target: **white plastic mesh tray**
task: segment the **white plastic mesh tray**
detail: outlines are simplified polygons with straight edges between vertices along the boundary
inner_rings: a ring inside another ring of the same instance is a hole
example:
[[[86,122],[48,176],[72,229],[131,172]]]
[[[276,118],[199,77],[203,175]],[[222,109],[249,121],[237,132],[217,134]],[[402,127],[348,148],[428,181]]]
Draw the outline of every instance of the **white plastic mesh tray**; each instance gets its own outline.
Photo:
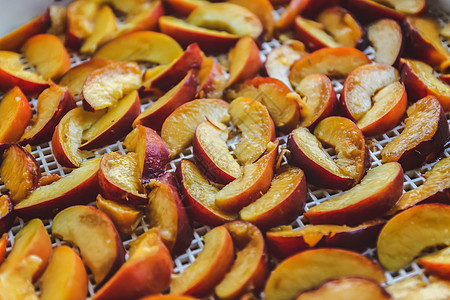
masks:
[[[186,252],[174,260],[174,274],[180,273],[192,263],[203,248],[203,241],[202,236],[211,228],[199,224],[195,224],[194,238],[189,248]],[[32,153],[40,165],[42,174],[50,174],[54,173],[63,176],[71,171],[58,165],[52,154],[50,142],[32,148]],[[372,168],[381,164],[381,149],[395,137],[399,135],[404,127],[404,122],[391,131],[378,137],[366,139],[369,146],[372,159]],[[414,262],[398,272],[386,272],[387,286],[411,276],[418,275],[428,284],[428,280],[423,269]],[[308,185],[309,194],[304,211],[343,192],[338,191],[321,189]],[[408,191],[421,185],[424,181],[422,174],[431,169],[435,163],[425,165],[421,168],[405,172],[404,177],[404,190]],[[450,22],[450,14],[439,8],[433,1],[429,1],[431,13],[443,23]],[[189,159],[193,158],[192,147],[188,147],[168,165],[168,172],[174,172],[181,159],[185,158]],[[123,241],[126,249],[129,242],[133,240],[139,235],[148,230],[149,226],[144,217],[134,233]],[[25,223],[17,218],[9,233],[8,254],[13,244],[15,236]],[[106,152],[113,152],[126,153],[126,149],[122,145],[122,140],[95,153],[99,156]],[[279,44],[277,40],[262,44],[261,55],[263,57]],[[71,63],[73,67],[88,59],[71,52]],[[91,273],[89,277],[88,299],[94,295],[95,285]],[[376,249],[371,248],[362,253],[367,257],[376,261]],[[291,225],[295,228],[302,228],[305,224],[302,215]],[[334,80],[333,85],[338,96],[342,88],[343,81]],[[145,97],[142,101],[142,111],[153,102]],[[281,149],[285,147],[287,136],[278,136]],[[36,110],[37,99],[31,99],[30,103],[34,114]],[[50,235],[52,220],[43,220]],[[53,247],[58,246],[65,243],[52,237]],[[364,52],[373,59],[373,49],[369,46]],[[229,141],[230,150],[233,150],[238,138]],[[446,147],[442,157],[450,157],[450,147]],[[0,191],[6,191],[3,184],[0,180]],[[444,41],[446,45],[450,47],[450,41]],[[450,124],[450,114],[447,114],[447,120]],[[287,163],[285,157],[282,164]],[[330,150],[329,155],[334,155]]]

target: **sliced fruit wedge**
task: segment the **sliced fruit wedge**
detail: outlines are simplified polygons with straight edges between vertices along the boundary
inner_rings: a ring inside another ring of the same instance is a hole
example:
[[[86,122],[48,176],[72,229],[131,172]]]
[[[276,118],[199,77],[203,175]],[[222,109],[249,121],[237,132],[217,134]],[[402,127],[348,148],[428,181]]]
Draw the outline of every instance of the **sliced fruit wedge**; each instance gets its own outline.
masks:
[[[0,125],[0,143],[14,143],[18,141],[31,120],[32,112],[31,107],[28,100],[22,92],[20,88],[16,86],[4,95],[0,103],[0,113],[3,119]]]
[[[164,15],[164,7],[162,1],[137,1],[137,6],[131,12],[127,14],[126,19],[124,24],[120,24],[117,34],[117,36],[123,35],[125,33],[148,30],[156,31],[158,24],[158,19]]]
[[[411,1],[407,0],[375,0],[378,2],[389,5],[395,7],[393,8],[401,13],[408,14],[421,14],[426,8],[426,1],[424,0],[415,0]]]
[[[8,239],[8,233],[6,232],[5,234],[4,232],[0,239],[0,265],[4,262],[6,255]]]
[[[338,42],[331,36],[325,31],[323,24],[304,18],[298,15],[295,20],[295,30],[297,39],[305,43],[309,50],[313,51],[322,48],[330,48],[339,47],[343,45]]]
[[[450,246],[440,251],[427,256],[422,257],[418,259],[418,262],[424,267],[427,272],[437,276],[445,280],[449,280],[450,276]]]
[[[103,44],[112,38],[116,32],[117,28],[116,16],[113,11],[108,5],[103,5],[98,11],[95,18],[95,21],[92,32],[86,39],[80,49],[81,53],[93,54],[95,52],[99,45]]]
[[[226,84],[226,79],[224,75],[223,71],[220,65],[211,57],[204,57],[202,63],[201,68],[198,73],[199,85],[197,93],[196,98],[222,98],[223,94]]]
[[[372,0],[347,0],[345,7],[357,16],[359,20],[364,20],[364,22],[372,22],[384,18],[392,19],[400,22],[404,21],[405,15],[399,12],[392,8]]]
[[[4,194],[0,196],[0,234],[6,233],[6,236],[2,236],[2,239],[0,239],[0,266],[6,254],[7,233],[10,229],[13,224],[15,217],[13,213],[13,203],[11,199],[8,194]],[[5,241],[6,238],[6,243]]]
[[[269,41],[272,39],[275,23],[273,16],[273,12],[274,8],[270,0],[256,0],[258,1],[246,0],[243,1],[239,0],[229,0],[226,2],[242,6],[246,8],[252,12],[258,17],[262,24],[264,29],[264,40]]]
[[[403,38],[402,31],[400,25],[396,21],[389,19],[381,19],[369,25],[367,29],[367,36],[374,48],[375,52],[375,56],[374,61],[381,64],[392,65],[398,61],[402,52],[403,48]]]
[[[95,18],[99,8],[99,3],[86,0],[76,1],[69,4],[67,8],[67,27],[65,39],[65,45],[74,50],[78,50],[81,46],[86,38],[92,33],[94,26]]]

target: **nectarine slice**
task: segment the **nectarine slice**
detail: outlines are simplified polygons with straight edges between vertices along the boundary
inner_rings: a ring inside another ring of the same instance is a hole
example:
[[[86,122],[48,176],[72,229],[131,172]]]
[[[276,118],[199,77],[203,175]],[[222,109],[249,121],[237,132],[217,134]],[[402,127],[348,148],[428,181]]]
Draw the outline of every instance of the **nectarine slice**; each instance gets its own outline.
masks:
[[[306,180],[302,170],[294,167],[287,167],[279,170],[273,179],[267,193],[262,196],[252,203],[242,209],[239,213],[242,220],[250,222],[262,229],[269,229],[269,228],[290,223],[294,221],[303,210],[307,194]]]
[[[442,250],[437,252],[430,255],[419,258],[418,261],[425,269],[429,273],[437,276],[443,279],[448,280],[450,279],[450,246]]]
[[[57,299],[66,300],[72,299],[75,300],[81,300],[85,299],[88,291],[88,283],[86,271],[82,261],[76,252],[67,246],[63,245],[55,248],[53,252],[52,257],[43,275],[40,280],[40,299],[45,300]]]
[[[27,99],[19,87],[16,86],[7,93],[4,96],[0,103],[0,113],[3,119],[0,125],[0,143],[13,143],[17,142],[30,122],[32,114],[30,105]]]
[[[324,30],[323,24],[304,18],[298,15],[295,20],[295,26],[296,38],[301,41],[305,43],[309,50],[313,51],[322,48],[330,48],[343,46],[338,42]]]
[[[236,43],[235,47],[230,50],[228,57],[230,64],[229,77],[227,82],[226,87],[228,87],[236,83],[238,83],[250,78],[257,74],[262,65],[262,63],[260,58],[258,46],[256,44],[250,37],[243,37]]]
[[[403,46],[403,38],[402,31],[400,25],[396,21],[389,19],[381,19],[369,25],[367,29],[367,36],[374,48],[375,52],[375,56],[374,61],[381,64],[392,65],[398,60],[401,54]]]
[[[198,99],[184,104],[173,111],[173,113],[168,116],[164,122],[161,131],[161,136],[169,149],[172,158],[180,153],[185,148],[191,144],[194,137],[197,126],[202,122],[206,120],[221,122],[226,123],[230,121],[230,116],[228,113],[229,104],[223,100],[215,99]]]
[[[98,47],[100,45],[106,42],[112,38],[117,30],[116,17],[112,9],[107,5],[103,5],[98,11],[95,16],[95,20],[92,32],[86,39],[80,49],[80,52],[83,53],[93,54]]]
[[[53,216],[60,210],[72,205],[81,204],[86,204],[90,202],[95,201],[95,197],[98,193],[98,178],[97,174],[101,158],[95,158],[86,161],[81,164],[80,168],[73,170],[70,174],[51,184],[39,187],[25,199],[15,206],[15,211],[17,215],[23,218],[28,219],[35,217],[49,218]]]
[[[126,17],[125,24],[120,24],[117,36],[123,35],[124,33],[140,31],[149,30],[156,30],[158,25],[158,19],[164,15],[164,7],[161,1],[136,1],[136,6]]]
[[[125,251],[119,235],[116,230],[111,220],[102,212],[94,207],[77,205],[65,209],[57,214],[53,220],[52,227],[52,234],[57,237],[74,244],[78,247],[83,261],[93,274],[96,284],[100,285],[103,283],[120,268],[125,259]]]
[[[387,6],[380,3],[376,0],[347,0],[345,7],[357,16],[359,20],[363,20],[366,22],[372,22],[383,18],[387,18],[395,20],[400,22],[405,19],[405,15],[399,12],[392,8]]]
[[[202,63],[201,68],[198,73],[199,85],[197,94],[195,98],[222,98],[223,92],[225,88],[226,84],[226,79],[222,70],[221,66],[211,57],[204,57]]]
[[[81,46],[84,40],[92,33],[94,26],[95,18],[99,8],[99,3],[87,0],[83,0],[81,1],[75,1],[69,4],[67,8],[67,28],[66,32],[65,41],[66,46],[75,50],[78,50]]]
[[[388,221],[380,233],[377,244],[377,251],[379,260],[384,267],[389,270],[397,270],[404,267],[409,263],[424,250],[430,247],[442,245],[450,246],[450,206],[441,204],[425,204],[410,208],[398,214]]]
[[[206,297],[212,292],[217,284],[221,281],[232,265],[234,257],[233,241],[229,232],[224,226],[219,226],[210,231],[203,237],[204,241],[203,251],[199,254],[195,261],[178,276],[173,278],[171,283],[170,290],[170,294],[189,295],[199,297]]]
[[[251,0],[229,0],[226,2],[242,6],[246,8],[255,14],[260,20],[263,26],[264,30],[264,40],[269,41],[272,39],[273,32],[275,27],[275,22],[273,16],[273,8],[272,4],[270,0],[259,0],[255,1]]]
[[[373,280],[379,283],[383,283],[386,279],[383,271],[379,265],[360,254],[352,251],[337,249],[325,248],[305,251],[291,257],[280,263],[272,272],[266,284],[265,291],[265,296],[267,300],[278,299],[276,300],[292,299],[301,293],[308,290],[319,286],[328,280],[349,277],[360,277]]]
[[[4,194],[0,196],[0,234],[7,233],[11,227],[14,221],[15,217],[13,213],[13,203],[11,199],[8,194]],[[5,247],[5,252],[6,250],[6,245]],[[1,257],[0,260],[2,260]]]
[[[409,14],[419,14],[423,12],[426,8],[426,1],[424,0],[415,0],[411,1],[407,0],[375,0],[378,2],[393,6],[395,10],[396,10],[402,13]]]

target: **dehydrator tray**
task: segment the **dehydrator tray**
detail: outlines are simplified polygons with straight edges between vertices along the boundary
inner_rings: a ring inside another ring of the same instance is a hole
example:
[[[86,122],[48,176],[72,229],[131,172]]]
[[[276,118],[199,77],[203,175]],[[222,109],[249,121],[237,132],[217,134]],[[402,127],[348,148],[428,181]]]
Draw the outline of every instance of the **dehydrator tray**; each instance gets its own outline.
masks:
[[[177,257],[174,261],[174,273],[179,274],[196,260],[196,256],[203,250],[203,235],[210,230],[210,227],[194,223],[194,236],[191,244],[185,253]],[[31,147],[31,152],[39,164],[43,174],[57,174],[63,176],[69,174],[71,170],[62,167],[56,162],[51,149],[51,142]],[[392,130],[382,135],[372,138],[366,138],[372,160],[372,168],[381,164],[381,150],[390,141],[401,133],[404,128],[403,122]],[[417,275],[428,284],[428,278],[421,266],[414,262],[397,272],[386,272],[386,286],[390,285],[404,279]],[[320,189],[308,184],[308,196],[306,202],[305,211],[316,205],[342,193],[342,191]],[[422,175],[433,167],[436,162],[424,165],[420,168],[411,170],[404,173],[404,192],[413,189],[421,185],[425,180]],[[431,14],[443,24],[450,22],[450,13],[441,8],[438,2],[432,0],[427,3]],[[168,165],[168,172],[174,173],[177,166],[182,159],[193,159],[192,147],[188,147]],[[13,246],[15,236],[24,225],[24,220],[16,218],[15,222],[8,234],[9,238],[7,249],[8,254]],[[127,250],[128,244],[138,236],[150,228],[144,216],[135,232],[122,241]],[[127,152],[121,141],[95,152],[97,156],[110,152],[118,152],[123,154]],[[274,48],[280,45],[279,41],[273,40],[261,45],[261,56],[265,61],[265,56]],[[66,243],[51,236],[51,230],[52,220],[43,220],[45,226],[51,237],[53,247],[59,246]],[[74,52],[69,52],[72,67],[89,59]],[[88,274],[89,283],[87,300],[94,296],[95,286],[92,274]],[[377,262],[376,248],[369,248],[361,254]],[[307,224],[301,215],[291,224],[293,228],[301,228]],[[276,134],[280,144],[280,150],[286,147],[287,135]],[[338,97],[342,88],[343,81],[333,80],[333,85]],[[150,98],[141,98],[142,111],[154,102]],[[363,51],[369,58],[373,59],[373,50],[370,46]],[[36,113],[37,98],[29,100],[34,114]],[[229,141],[229,147],[232,151],[238,140],[238,136]],[[441,157],[450,157],[450,147],[448,144]],[[444,44],[450,49],[450,40],[443,40]],[[7,191],[0,180],[0,191]],[[446,113],[447,121],[450,125],[450,114]],[[288,163],[285,156],[281,164]],[[274,13],[279,16],[281,9]],[[330,148],[329,155],[334,156]],[[54,1],[58,5],[61,1]]]

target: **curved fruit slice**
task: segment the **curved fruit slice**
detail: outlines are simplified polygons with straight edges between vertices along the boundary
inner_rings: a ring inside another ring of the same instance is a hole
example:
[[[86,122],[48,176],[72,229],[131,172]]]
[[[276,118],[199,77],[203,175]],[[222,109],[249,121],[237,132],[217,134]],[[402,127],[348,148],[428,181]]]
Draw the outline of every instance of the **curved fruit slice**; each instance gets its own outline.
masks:
[[[163,124],[161,131],[161,136],[169,149],[172,158],[180,153],[184,149],[190,145],[194,137],[197,126],[202,122],[206,120],[221,122],[226,123],[230,121],[230,116],[228,113],[229,104],[223,100],[215,99],[198,99],[186,103],[174,110],[166,119]]]
[[[302,293],[296,300],[324,300],[328,299],[343,300],[351,299],[370,300],[388,300],[393,298],[375,281],[367,279],[355,277],[348,277],[345,278],[328,281],[316,289]]]
[[[126,94],[141,87],[141,71],[139,67],[136,63],[118,62],[114,62],[94,71],[87,77],[83,85],[81,96],[83,100],[83,105],[86,110],[94,111],[109,107],[113,105]]]
[[[41,177],[41,172],[40,167],[35,158],[26,150],[21,146],[13,144],[3,153],[0,168],[0,177],[4,184],[5,188],[9,190],[9,194],[14,204],[17,204],[30,195],[38,186],[39,181]]]
[[[297,126],[300,116],[300,109],[297,103],[295,94],[290,94],[291,90],[281,81],[277,79],[268,77],[254,77],[256,78],[249,79],[237,87],[236,91],[230,90],[227,94],[227,98],[234,99],[240,97],[247,97],[262,103],[267,108],[276,127],[285,132],[289,132]]]
[[[346,8],[353,12],[360,20],[364,20],[366,22],[370,22],[375,21],[379,19],[386,18],[392,19],[400,22],[404,20],[405,16],[401,13],[389,7],[375,1],[369,0],[346,0]]]
[[[52,135],[57,125],[67,112],[76,107],[76,103],[72,95],[68,90],[68,88],[57,85],[54,85],[43,91],[39,96],[37,106],[37,116],[32,121],[29,127],[28,126],[20,139],[21,144],[38,145],[51,140]]]
[[[45,300],[57,299],[66,300],[72,299],[75,300],[81,300],[86,298],[88,290],[88,283],[86,271],[83,262],[74,250],[67,246],[63,245],[55,248],[53,252],[52,257],[43,275],[40,280],[40,299]]]
[[[161,1],[137,1],[137,6],[126,16],[125,24],[121,24],[118,31],[117,36],[122,35],[125,33],[132,32],[148,30],[157,30],[158,22],[159,18],[164,15],[164,7]]]
[[[83,144],[79,146],[79,150],[88,150],[99,149],[111,144],[122,138],[132,130],[132,123],[139,114],[141,108],[139,95],[138,95],[137,91],[132,91],[113,105],[108,108],[107,112],[95,121],[88,129],[83,132],[82,136]]]
[[[241,221],[235,221],[224,225],[231,235],[236,251],[236,258],[231,268],[220,283],[215,288],[215,294],[221,299],[235,299],[245,293],[252,291],[260,291],[263,287],[268,271],[268,256],[266,252],[266,248],[263,236],[257,227],[249,223]]]
[[[374,61],[381,64],[392,65],[398,61],[402,52],[403,46],[403,38],[402,31],[400,25],[396,21],[389,19],[381,19],[369,25],[367,29],[367,36],[373,46],[375,51],[374,55],[375,55]]]
[[[301,80],[308,75],[313,74],[322,74],[334,77],[345,77],[352,71],[359,66],[371,63],[370,59],[363,53],[355,48],[345,47],[339,47],[335,48],[326,48],[318,50],[298,60],[292,67],[289,75],[289,79],[294,88],[297,88]]]
[[[75,1],[69,4],[67,8],[67,28],[66,32],[65,41],[66,46],[75,50],[78,50],[81,46],[85,38],[86,38],[92,33],[94,26],[95,18],[99,8],[99,4],[96,2],[83,0],[81,1]]]
[[[267,241],[270,253],[280,259],[283,259],[299,252],[314,248],[328,247],[333,248],[339,248],[360,251],[375,243],[379,233],[386,221],[380,219],[376,219],[362,224],[356,227],[350,227],[343,225],[308,225],[298,230],[294,230],[289,226],[280,230],[275,229],[266,233]]]
[[[360,277],[373,280],[379,283],[385,282],[385,276],[383,271],[379,265],[358,253],[346,250],[326,248],[305,251],[289,258],[280,263],[272,272],[266,284],[265,291],[265,296],[267,300],[278,299],[276,300],[292,299],[301,293],[308,290],[319,286],[326,281],[332,279],[337,279],[351,276],[354,277]]]
[[[426,1],[424,0],[415,0],[411,1],[407,0],[375,0],[378,2],[393,6],[395,10],[401,13],[408,14],[420,14],[425,11],[426,7]]]
[[[442,245],[450,246],[450,206],[441,204],[426,204],[413,207],[400,213],[389,220],[380,233],[377,244],[377,251],[379,260],[384,267],[389,270],[397,270],[404,267],[408,264],[425,249],[435,246]]]
[[[197,79],[197,70],[190,70],[179,83],[148,107],[137,117],[133,123],[133,127],[138,124],[146,126],[158,131],[160,130],[166,118],[177,108],[183,104],[194,99],[197,91],[198,82]]]
[[[340,195],[336,196],[309,209],[303,216],[313,224],[319,224],[356,225],[368,220],[382,216],[386,212],[394,206],[402,194],[403,190],[403,171],[399,163],[387,163],[369,170],[366,175],[358,185]]]
[[[99,58],[110,59],[120,61],[144,61],[161,64],[168,64],[177,58],[182,55],[183,51],[179,44],[169,36],[161,33],[150,31],[137,31],[120,36],[107,43],[98,50],[94,56],[94,58]]]
[[[92,299],[97,300],[105,299],[109,300],[118,299],[137,299],[143,296],[164,291],[169,286],[173,265],[172,259],[168,250],[161,240],[160,234],[157,229],[151,229],[141,235],[135,240],[130,243],[131,245],[129,252],[130,257],[104,286],[98,290]],[[129,284],[131,279],[134,284]]]
[[[106,215],[96,208],[88,206],[78,206],[80,205],[67,208],[57,214],[53,220],[52,227],[52,234],[64,240],[75,244],[79,249],[83,261],[93,274],[96,284],[100,285],[105,282],[108,278],[118,270],[125,260],[125,251],[119,235],[116,230],[113,223]]]
[[[253,77],[257,74],[260,69],[262,65],[261,61],[258,47],[251,37],[246,36],[242,38],[236,43],[235,47],[230,50],[228,57],[230,64],[229,77],[226,86],[227,87]]]
[[[204,57],[202,63],[201,68],[198,73],[199,85],[197,94],[195,98],[222,98],[226,83],[226,79],[224,75],[223,71],[220,65],[211,57]]]
[[[98,47],[100,45],[106,42],[112,38],[117,30],[116,17],[112,9],[107,5],[105,5],[100,8],[96,14],[95,21],[93,27],[92,33],[87,37],[80,49],[81,53],[93,54]]]
[[[439,280],[435,278],[431,277],[431,283],[427,285],[420,276],[421,275],[417,275],[402,280],[392,285],[386,287],[386,289],[395,299],[402,300],[433,300],[437,297],[450,297],[450,285],[447,281],[443,280]]]
[[[264,230],[273,227],[290,223],[294,221],[304,209],[307,193],[306,179],[302,170],[294,167],[281,168],[272,180],[269,190],[261,197],[254,202],[242,209],[239,213],[241,219],[252,223]]]
[[[258,199],[260,195],[268,190],[273,176],[274,167],[277,155],[279,142],[276,139],[275,143],[270,142],[266,145],[266,149],[263,156],[253,163],[250,163],[244,166],[243,171],[243,175],[230,183],[220,190],[215,196],[215,203],[217,207],[228,212],[236,212]]]
[[[152,188],[148,196],[149,203],[147,213],[150,226],[158,228],[160,231],[162,240],[172,254],[176,256],[184,252],[189,246],[193,238],[193,230],[183,204],[178,193],[177,182],[171,173],[166,173],[151,184]]]
[[[51,218],[59,211],[69,206],[80,204],[86,204],[95,201],[95,197],[98,193],[98,178],[97,173],[99,168],[100,158],[96,158],[85,161],[79,168],[74,170],[68,175],[53,183],[38,188],[25,199],[16,205],[14,209],[17,215],[22,218],[29,219],[34,217],[47,218]]]
[[[235,148],[235,154],[239,162],[243,165],[254,162],[256,160],[266,151],[267,145],[269,142],[275,139],[275,129],[274,124],[266,107],[257,101],[244,97],[239,97],[231,102],[228,110],[234,125],[240,130],[242,135]]]
[[[98,172],[100,193],[104,198],[126,204],[146,205],[148,201],[146,194],[143,193],[144,189],[140,183],[139,168],[138,170],[137,155],[134,153],[129,153],[124,155],[114,152],[109,153],[105,153],[101,159],[99,173]]]
[[[182,159],[177,169],[177,175],[178,179],[181,184],[181,191],[184,196],[185,206],[189,208],[189,212],[194,221],[210,226],[215,226],[237,219],[237,216],[223,212],[215,205],[215,197],[219,189],[210,183],[208,179],[203,175],[193,162],[186,159]]]
[[[157,178],[165,172],[167,164],[170,162],[169,152],[167,146],[159,135],[153,130],[144,126],[139,125],[125,138],[124,145],[128,150],[136,152],[140,178],[143,184],[149,183],[151,179]]]
[[[234,4],[239,5],[246,8],[252,12],[258,17],[262,24],[264,29],[264,40],[269,41],[272,39],[275,23],[273,16],[273,7],[270,0],[259,0],[255,1],[251,0],[229,0],[226,2]]]
[[[305,43],[309,50],[313,51],[322,48],[330,48],[343,46],[339,43],[331,36],[325,31],[323,24],[304,18],[298,15],[295,20],[295,26],[296,38],[301,41]]]
[[[35,66],[38,74],[47,79],[53,79],[51,80],[59,79],[66,71],[70,69],[70,60],[69,55],[63,44],[56,36],[49,34],[39,34],[28,39],[22,47],[22,50],[27,61],[31,64]]]
[[[449,203],[450,199],[450,158],[447,157],[435,164],[432,169],[427,172],[422,176],[426,178],[424,183],[416,188],[404,193],[396,204],[388,213],[389,216],[397,212],[401,211],[418,204],[434,202],[445,203]]]
[[[437,99],[433,96],[427,96],[414,104],[408,108],[407,113],[408,117],[405,121],[405,129],[382,149],[381,154],[383,163],[395,161],[399,162],[405,170],[407,170],[421,166],[423,162],[431,161],[442,152],[449,137],[449,127],[443,110]]]
[[[199,166],[210,179],[219,184],[227,184],[239,177],[242,176],[242,169],[230,152],[229,152],[227,144],[228,136],[228,129],[224,124],[217,122],[207,120],[199,124],[195,132],[193,144],[193,153]]]
[[[27,99],[20,89],[20,88],[16,86],[3,96],[3,98],[0,103],[0,113],[3,119],[0,125],[0,143],[14,143],[18,141],[31,120],[32,112],[30,105]]]
[[[427,272],[437,276],[443,279],[448,280],[450,279],[450,246],[440,251],[424,257],[419,258],[418,261],[425,269]]]
[[[170,290],[171,294],[188,295],[199,297],[204,297],[210,294],[216,285],[221,281],[232,265],[234,258],[233,241],[227,229],[223,226],[219,226],[214,228],[203,237],[204,241],[203,251],[198,256],[195,261],[178,276],[172,279]]]
[[[3,233],[0,239],[0,265],[4,262],[6,255],[8,239],[8,233],[6,232],[7,233]]]
[[[311,74],[302,79],[296,88],[296,92],[302,97],[300,104],[301,126],[306,127],[312,130],[315,128],[320,121],[336,113],[338,102],[335,92],[330,79],[326,75],[320,74]]]
[[[13,204],[11,198],[6,194],[4,194],[0,196],[0,234],[7,233],[10,229],[13,224],[15,217],[13,213]],[[0,265],[4,257],[0,254]],[[0,245],[3,245],[3,239],[0,240]],[[5,256],[6,254],[6,241],[5,243]],[[3,251],[1,250],[0,250],[1,253]]]

